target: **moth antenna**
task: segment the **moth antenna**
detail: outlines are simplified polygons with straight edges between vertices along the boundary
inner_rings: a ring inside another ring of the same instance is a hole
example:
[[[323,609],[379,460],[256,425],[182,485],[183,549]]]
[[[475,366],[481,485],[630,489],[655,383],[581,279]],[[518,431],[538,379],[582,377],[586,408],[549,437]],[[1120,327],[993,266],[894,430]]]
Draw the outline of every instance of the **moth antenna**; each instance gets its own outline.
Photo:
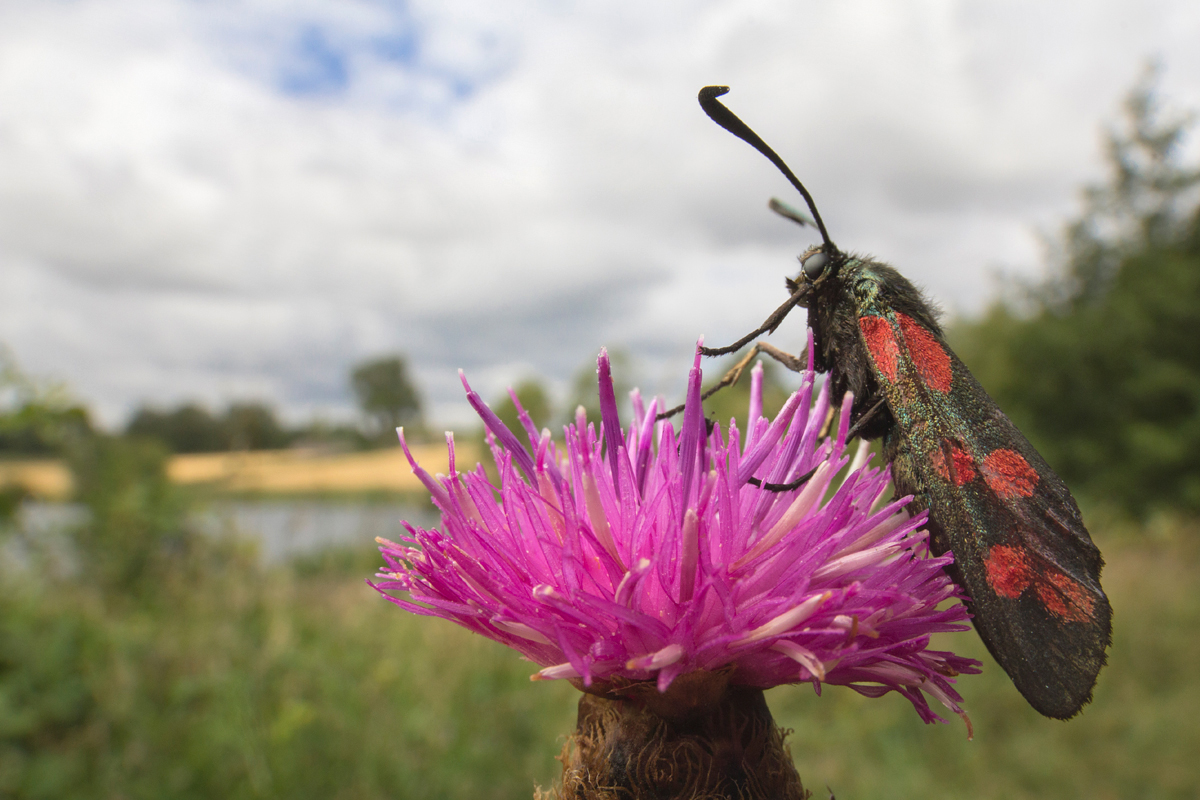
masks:
[[[816,223],[812,220],[810,216],[777,198],[770,198],[768,206],[770,210],[781,216],[791,220],[802,226],[807,226],[816,227]]]
[[[829,236],[820,214],[811,195],[782,159],[752,130],[731,111],[720,102],[717,98],[729,92],[729,86],[706,86],[699,91],[698,100],[703,110],[716,123],[752,146],[770,160],[799,192],[805,200],[823,240],[827,250],[831,254],[839,252]]]

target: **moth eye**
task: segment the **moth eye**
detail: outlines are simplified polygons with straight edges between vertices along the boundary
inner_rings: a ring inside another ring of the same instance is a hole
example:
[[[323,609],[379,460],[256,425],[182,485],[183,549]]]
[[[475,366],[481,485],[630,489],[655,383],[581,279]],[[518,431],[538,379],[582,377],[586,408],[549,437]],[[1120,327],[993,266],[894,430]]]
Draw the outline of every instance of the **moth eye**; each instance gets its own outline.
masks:
[[[815,280],[823,273],[829,262],[829,256],[823,252],[817,252],[805,259],[802,263],[802,269],[806,277],[811,280]]]

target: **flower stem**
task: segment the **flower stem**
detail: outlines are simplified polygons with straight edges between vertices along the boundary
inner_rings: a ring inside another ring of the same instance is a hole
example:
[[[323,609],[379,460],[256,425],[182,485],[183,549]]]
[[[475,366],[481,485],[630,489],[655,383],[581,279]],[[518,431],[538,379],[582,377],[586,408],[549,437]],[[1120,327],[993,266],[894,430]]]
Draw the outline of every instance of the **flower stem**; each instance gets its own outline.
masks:
[[[710,798],[793,800],[808,798],[784,740],[786,732],[775,725],[761,689],[728,685],[722,673],[693,673],[700,681],[677,680],[665,694],[659,694],[653,682],[603,687],[598,694],[593,686],[579,701],[577,729],[564,747],[562,783],[550,797],[607,800],[636,797],[640,800]]]

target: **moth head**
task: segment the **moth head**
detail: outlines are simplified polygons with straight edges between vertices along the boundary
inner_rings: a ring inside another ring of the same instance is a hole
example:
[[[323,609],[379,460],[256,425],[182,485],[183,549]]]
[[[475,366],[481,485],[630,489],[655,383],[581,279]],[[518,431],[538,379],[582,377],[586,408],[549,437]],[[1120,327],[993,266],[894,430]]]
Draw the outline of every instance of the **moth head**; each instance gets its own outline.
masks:
[[[835,278],[843,260],[840,251],[822,244],[811,247],[800,256],[801,272],[793,279],[789,277],[786,281],[789,292],[794,295],[804,289],[797,304],[807,308],[809,297],[820,289],[826,282]]]
[[[829,268],[833,261],[831,255],[826,252],[822,245],[808,249],[800,258],[803,278],[808,282],[814,284],[822,282],[825,276],[831,271]]]

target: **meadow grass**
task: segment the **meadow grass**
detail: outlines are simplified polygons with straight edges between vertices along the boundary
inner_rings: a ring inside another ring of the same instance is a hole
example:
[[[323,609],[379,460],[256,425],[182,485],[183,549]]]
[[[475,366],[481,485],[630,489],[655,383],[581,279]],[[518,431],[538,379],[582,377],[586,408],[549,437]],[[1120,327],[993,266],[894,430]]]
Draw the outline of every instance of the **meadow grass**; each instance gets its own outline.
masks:
[[[948,725],[923,725],[899,696],[871,700],[832,686],[819,699],[800,687],[780,687],[767,694],[778,723],[796,730],[790,740],[797,766],[810,788],[832,786],[838,798],[1179,798],[1200,798],[1200,618],[1200,527],[1175,525],[1165,530],[1109,533],[1101,528],[1097,539],[1108,561],[1103,580],[1114,609],[1114,637],[1107,667],[1101,672],[1093,703],[1067,723],[1043,718],[1028,706],[973,633],[945,636],[937,644],[983,660],[984,674],[959,679],[975,734],[968,742],[964,725],[953,717]]]
[[[371,550],[332,551],[283,567],[264,569],[244,546],[227,543],[161,580],[154,596],[136,601],[96,594],[78,579],[70,585],[11,576],[0,585],[0,796],[107,798],[527,798],[558,775],[557,755],[574,724],[576,691],[564,682],[529,683],[534,668],[509,650],[436,619],[416,617],[393,607],[363,583],[378,561]],[[789,740],[801,776],[819,798],[828,784],[840,800],[852,798],[1194,798],[1200,789],[1200,527],[1179,527],[1099,534],[1108,562],[1104,581],[1116,611],[1114,644],[1091,706],[1070,723],[1047,720],[1032,712],[971,633],[939,643],[985,660],[985,673],[959,682],[976,731],[972,742],[957,717],[946,725],[923,725],[903,698],[866,699],[843,687],[827,687],[819,699],[808,686],[779,687],[767,694],[778,723],[795,731]]]

